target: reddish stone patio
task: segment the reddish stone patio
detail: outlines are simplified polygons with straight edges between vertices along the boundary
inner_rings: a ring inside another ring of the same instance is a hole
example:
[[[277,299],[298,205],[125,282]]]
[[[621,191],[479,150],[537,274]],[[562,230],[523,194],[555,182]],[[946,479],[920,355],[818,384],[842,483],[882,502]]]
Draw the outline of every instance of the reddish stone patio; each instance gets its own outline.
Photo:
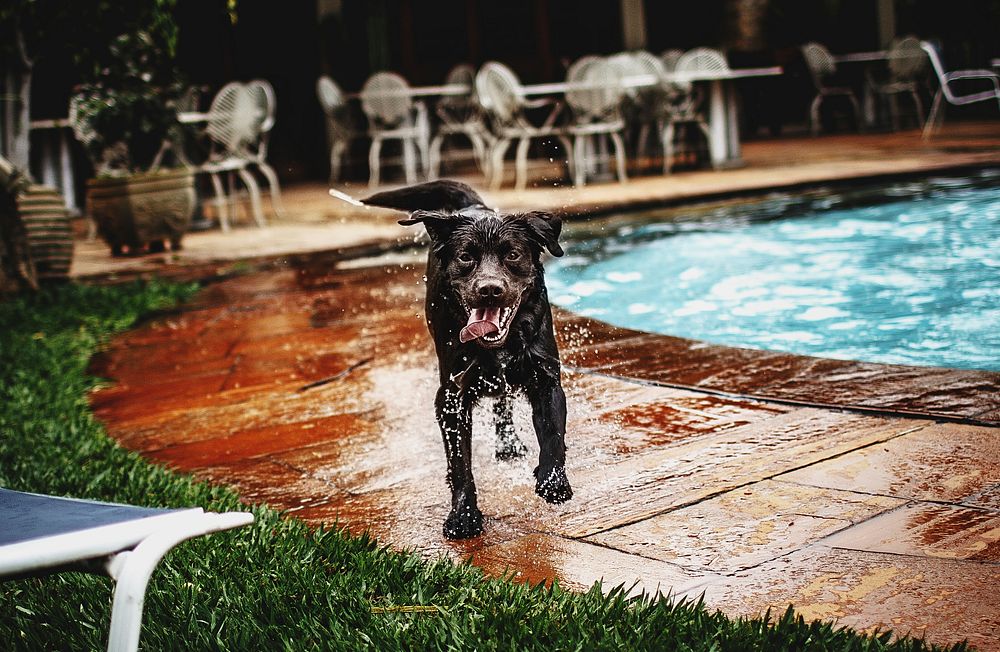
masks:
[[[861,629],[888,628],[946,643],[967,638],[982,650],[1000,650],[1000,613],[995,596],[1000,577],[1000,374],[878,365],[728,348],[615,328],[561,311],[556,314],[569,401],[568,470],[577,496],[565,506],[550,506],[534,496],[531,472],[537,452],[526,409],[518,413],[521,434],[531,451],[525,460],[495,462],[486,409],[477,415],[474,461],[487,533],[469,542],[448,542],[440,534],[448,505],[442,448],[432,409],[437,370],[422,317],[422,264],[407,256],[394,263],[337,260],[411,239],[392,213],[355,212],[311,186],[288,189],[288,216],[266,228],[190,234],[185,253],[112,261],[98,242],[80,245],[74,273],[103,279],[135,275],[224,276],[242,267],[263,270],[209,285],[188,305],[119,337],[94,362],[94,372],[113,381],[92,395],[94,411],[120,443],[174,468],[236,487],[247,502],[265,502],[309,523],[338,522],[395,547],[472,560],[493,575],[509,570],[524,581],[558,580],[580,590],[598,582],[697,597],[734,616],[793,605],[805,616],[830,619]],[[1000,122],[948,125],[940,137],[923,142],[915,132],[748,143],[745,169],[636,178],[628,183],[497,193],[488,197],[496,205],[587,211],[827,181],[1000,163]]]
[[[999,650],[995,587],[1000,581],[1000,374],[880,366],[738,350],[631,332],[560,312],[557,316],[569,401],[568,470],[577,494],[567,505],[550,506],[534,496],[531,472],[537,452],[527,413],[519,413],[521,435],[532,451],[525,460],[495,462],[484,409],[479,416],[474,456],[487,533],[467,542],[447,542],[440,533],[447,508],[443,455],[432,407],[437,373],[421,313],[423,287],[420,265],[338,269],[321,255],[306,265],[245,276],[209,286],[189,305],[120,337],[95,361],[93,371],[115,383],[92,394],[94,411],[120,443],[181,471],[236,487],[248,502],[262,501],[313,524],[338,522],[395,547],[465,558],[498,575],[508,569],[531,582],[554,579],[579,590],[599,581],[692,596],[705,592],[707,604],[733,614],[752,614],[793,603],[807,617],[831,618],[861,629],[890,628],[944,642],[967,638],[984,650]]]

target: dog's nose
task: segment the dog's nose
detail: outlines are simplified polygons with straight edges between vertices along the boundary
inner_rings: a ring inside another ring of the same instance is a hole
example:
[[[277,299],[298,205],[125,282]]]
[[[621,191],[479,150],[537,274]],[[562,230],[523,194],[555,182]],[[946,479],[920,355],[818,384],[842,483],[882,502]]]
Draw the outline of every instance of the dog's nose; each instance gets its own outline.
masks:
[[[485,299],[494,299],[500,297],[503,293],[503,287],[497,282],[483,282],[477,289],[479,296]]]
[[[503,294],[503,286],[497,281],[484,281],[475,289],[481,299],[495,299]]]

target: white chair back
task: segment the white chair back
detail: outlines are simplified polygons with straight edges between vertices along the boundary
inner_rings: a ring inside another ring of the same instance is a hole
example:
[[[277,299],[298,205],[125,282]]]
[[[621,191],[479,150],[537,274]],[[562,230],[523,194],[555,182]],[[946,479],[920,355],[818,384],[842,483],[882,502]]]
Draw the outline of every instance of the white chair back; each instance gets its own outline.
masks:
[[[494,119],[502,125],[515,121],[524,102],[524,98],[520,83],[515,73],[503,64],[496,62],[488,62],[482,66],[476,76],[475,83],[476,94],[481,105]]]
[[[409,93],[409,85],[403,77],[395,73],[389,72],[378,72],[371,76],[364,85],[361,92],[361,102],[363,111],[370,120],[383,127],[390,127],[402,125],[410,120],[414,101]]]
[[[246,83],[247,89],[261,114],[261,121],[259,127],[260,133],[268,133],[273,128],[276,118],[276,96],[273,87],[268,81],[261,79],[256,79]]]
[[[926,53],[922,48],[920,42],[916,37],[909,36],[897,40],[892,44],[888,56],[888,65],[893,81],[911,81],[918,80],[924,73],[927,67],[928,57]]]
[[[573,89],[566,93],[566,100],[576,116],[578,122],[600,121],[617,118],[623,97],[623,89],[620,82],[620,78],[612,64],[605,60],[597,58],[590,61],[577,61],[568,72],[567,81],[582,83],[586,88]]]
[[[824,78],[836,72],[836,63],[832,55],[826,47],[813,41],[802,46],[801,50],[806,64],[816,88],[822,88],[824,84]]]
[[[246,85],[238,82],[230,82],[221,88],[213,99],[209,110],[206,131],[210,138],[227,152],[245,152],[247,146],[256,140],[264,118],[263,111]]]

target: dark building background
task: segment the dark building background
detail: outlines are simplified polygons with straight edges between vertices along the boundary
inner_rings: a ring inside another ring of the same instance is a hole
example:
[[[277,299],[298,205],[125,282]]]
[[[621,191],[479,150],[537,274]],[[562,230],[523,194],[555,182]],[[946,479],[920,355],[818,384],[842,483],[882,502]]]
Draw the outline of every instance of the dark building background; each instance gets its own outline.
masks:
[[[610,54],[624,49],[623,0],[304,0],[289,2],[269,0],[238,0],[236,22],[231,21],[225,0],[177,0],[179,30],[178,65],[191,82],[206,87],[206,100],[227,81],[265,78],[273,84],[279,103],[270,157],[283,179],[325,179],[327,160],[322,114],[314,92],[317,76],[329,73],[345,91],[357,91],[371,72],[384,69],[398,71],[414,84],[440,84],[451,67],[463,61],[477,65],[494,58],[508,64],[527,83],[562,79],[566,65],[583,54]],[[749,82],[743,87],[746,136],[771,135],[803,124],[811,91],[797,48],[811,39],[826,44],[833,53],[879,49],[878,0],[642,0],[646,48],[656,54],[667,48],[722,47],[734,65],[783,65],[787,72],[782,78]],[[940,41],[948,68],[982,67],[999,54],[1000,0],[895,0],[895,32]],[[73,80],[71,67],[52,56],[36,73],[33,118],[64,117]],[[758,12],[760,44],[746,47],[733,34],[733,13]]]

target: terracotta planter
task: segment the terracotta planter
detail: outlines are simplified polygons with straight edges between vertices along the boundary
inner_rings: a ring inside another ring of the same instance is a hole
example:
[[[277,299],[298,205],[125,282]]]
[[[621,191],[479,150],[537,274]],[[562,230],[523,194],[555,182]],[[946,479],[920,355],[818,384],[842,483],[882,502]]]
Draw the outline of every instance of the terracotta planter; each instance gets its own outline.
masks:
[[[73,241],[69,213],[65,206],[63,198],[56,189],[46,186],[32,184],[17,197],[18,210],[27,233],[28,246],[39,280],[62,280],[67,278],[73,255]]]
[[[128,177],[98,178],[87,180],[87,210],[96,223],[98,232],[111,248],[112,255],[133,254],[165,250],[164,241],[169,241],[173,250],[180,250],[182,236],[188,229],[195,206],[194,172],[187,170],[170,170],[161,172],[133,175]]]

